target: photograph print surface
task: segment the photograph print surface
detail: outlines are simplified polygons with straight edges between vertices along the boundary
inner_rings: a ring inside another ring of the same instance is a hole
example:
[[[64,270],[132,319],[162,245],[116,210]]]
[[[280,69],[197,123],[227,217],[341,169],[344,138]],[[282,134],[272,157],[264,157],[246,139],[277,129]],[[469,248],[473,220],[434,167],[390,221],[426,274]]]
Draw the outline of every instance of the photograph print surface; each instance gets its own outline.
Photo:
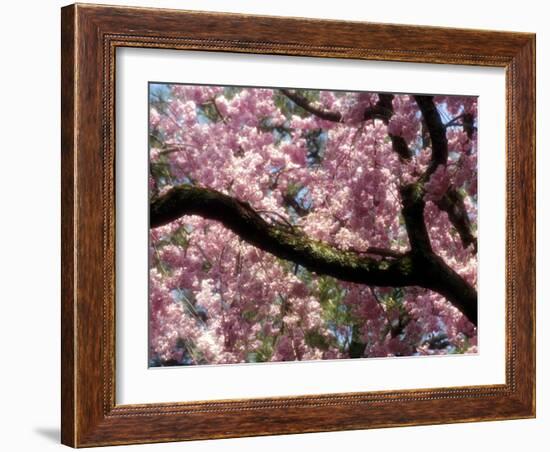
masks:
[[[285,88],[149,83],[149,367],[461,354],[477,353],[477,97],[373,92],[354,92]]]

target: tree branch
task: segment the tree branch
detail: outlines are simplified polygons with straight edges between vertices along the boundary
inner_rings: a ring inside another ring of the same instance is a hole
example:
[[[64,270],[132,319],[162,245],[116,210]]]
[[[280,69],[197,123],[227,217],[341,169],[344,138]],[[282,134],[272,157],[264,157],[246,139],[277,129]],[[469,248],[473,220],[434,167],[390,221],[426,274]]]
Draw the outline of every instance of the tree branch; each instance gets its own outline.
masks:
[[[477,293],[468,284],[429,249],[414,246],[422,241],[411,241],[412,252],[389,259],[381,258],[373,259],[356,252],[340,250],[328,244],[311,239],[298,229],[293,229],[266,222],[249,204],[211,189],[184,184],[173,188],[165,194],[152,201],[150,208],[150,227],[154,228],[167,224],[185,215],[196,215],[219,222],[250,244],[279,258],[291,261],[313,272],[334,277],[341,280],[360,284],[389,287],[419,286],[439,292],[462,311],[473,323],[477,324]],[[407,226],[422,229],[421,224],[412,224],[418,220],[419,205],[411,210]]]
[[[473,114],[469,113],[462,113],[445,124],[445,128],[459,126],[463,128],[467,135],[470,140],[471,140],[475,131],[477,131],[477,127],[474,126],[474,118]],[[462,123],[457,121],[462,120]]]
[[[422,113],[424,121],[428,130],[432,146],[432,156],[430,164],[421,179],[422,182],[427,182],[432,175],[440,165],[446,165],[448,157],[448,143],[446,135],[446,129],[449,124],[443,124],[441,117],[433,101],[433,96],[422,96],[418,95],[415,99]],[[464,203],[463,197],[456,188],[450,187],[445,194],[436,204],[440,210],[445,211],[448,215],[449,219],[459,234],[464,248],[467,248],[470,244],[474,244],[474,252],[477,252],[477,237],[473,234],[471,223],[468,217]],[[473,121],[473,117],[468,120]]]
[[[448,157],[448,144],[446,136],[446,126],[442,121],[432,96],[416,95],[415,99],[423,116],[423,120],[430,138],[432,150],[432,158],[426,171],[417,183],[410,184],[401,188],[401,196],[403,203],[403,213],[411,247],[411,254],[426,265],[435,266],[435,272],[448,279],[448,284],[436,290],[443,295],[463,312],[473,323],[477,325],[477,292],[439,258],[433,254],[424,219],[424,184],[440,165],[446,165]],[[474,244],[474,252],[477,248],[477,240],[472,231],[471,224],[467,215],[463,200],[455,188],[450,188],[443,198],[437,203],[438,207],[447,213],[451,222],[459,234],[464,247]],[[365,121],[379,119],[388,124],[394,113],[393,106],[393,94],[379,93],[379,102],[365,110],[363,117]],[[338,112],[323,110],[312,106],[306,98],[290,94],[283,89],[284,94],[307,111],[323,119],[340,122],[343,116]],[[389,134],[393,149],[402,160],[411,160],[412,153],[403,137]],[[427,282],[422,287],[430,288]],[[447,290],[448,286],[453,286],[452,290]],[[432,286],[438,285],[434,282]]]
[[[387,126],[394,113],[393,104],[393,100],[394,96],[391,94],[379,93],[379,102],[371,109],[367,109],[365,112],[365,119],[375,118],[379,111],[384,112],[385,115],[382,119]],[[401,160],[407,161],[412,158],[412,153],[407,144],[404,138],[398,135],[387,133],[391,140],[393,149],[399,156]],[[370,112],[374,109],[374,113]]]
[[[214,190],[185,184],[174,188],[151,203],[150,210],[150,227],[154,228],[167,224],[185,215],[196,215],[220,222],[244,240],[260,249],[283,259],[289,260],[317,273],[332,276],[344,281],[381,286],[402,286],[414,284],[410,259],[405,255],[398,259],[386,260],[369,258],[355,252],[340,250],[328,244],[311,239],[297,229],[292,229],[267,222],[248,204]]]
[[[378,255],[377,259],[365,257],[364,253],[340,250],[330,245],[309,238],[299,230],[266,221],[248,204],[214,190],[188,185],[177,186],[151,203],[150,218],[152,228],[164,225],[184,215],[197,215],[220,222],[244,240],[264,251],[302,266],[315,273],[332,276],[340,280],[373,286],[392,287],[417,286],[436,291],[442,295],[463,313],[473,324],[477,326],[477,292],[438,256],[433,253],[424,219],[424,185],[439,166],[447,164],[448,152],[446,129],[431,96],[415,96],[429,134],[432,147],[432,159],[424,175],[417,182],[401,187],[402,210],[411,248],[409,253],[402,254],[371,249],[369,253]],[[447,212],[451,221],[459,233],[464,246],[476,243],[462,198],[456,190],[450,189],[438,203],[439,208]],[[313,105],[303,96],[293,90],[282,89],[281,92],[303,109],[322,119],[335,122],[342,122],[342,114]],[[393,114],[393,95],[379,92],[379,102],[365,110],[363,117],[365,121],[378,119],[388,124]],[[404,160],[410,160],[413,155],[402,137],[390,134],[393,150]]]
[[[438,111],[433,100],[433,96],[426,96],[416,95],[415,100],[419,107],[428,130],[430,136],[432,147],[432,154],[430,163],[423,177],[423,181],[427,181],[433,173],[437,170],[438,166],[447,164],[448,154],[448,145],[446,135],[446,128],[442,121]]]
[[[290,207],[294,210],[297,215],[301,217],[305,216],[309,213],[309,209],[305,208],[289,193],[285,193],[283,196],[283,201],[285,205]]]
[[[310,101],[295,90],[287,89],[281,89],[280,91],[297,105],[308,112],[322,119],[334,122],[341,122],[342,116],[340,112],[334,112],[324,108],[313,105]]]
[[[477,237],[473,232],[471,223],[467,213],[464,201],[464,196],[457,190],[453,187],[450,187],[446,194],[440,199],[436,203],[439,209],[446,212],[449,218],[459,235],[464,249],[473,244],[473,249],[476,254],[477,252]]]
[[[364,251],[365,254],[369,254],[386,257],[396,258],[400,258],[404,256],[404,254],[394,250],[377,247],[371,246]]]
[[[379,100],[375,105],[368,108],[364,111],[363,119],[366,121],[377,119],[381,120],[387,125],[393,114],[393,100],[394,96],[390,94],[382,93],[378,93]]]
[[[415,182],[401,187],[400,192],[402,203],[402,214],[404,219],[411,250],[414,254],[428,254],[432,253],[432,249],[428,233],[424,219],[424,210],[425,206],[423,185],[419,182]]]
[[[446,129],[448,125],[443,123],[432,96],[416,95],[415,99],[423,116],[423,123],[427,129],[425,138],[429,136],[432,149],[432,157],[429,166],[417,185],[412,184],[402,189],[402,194],[408,195],[423,196],[424,192],[423,184],[428,181],[439,165],[446,165],[448,157],[448,144],[446,134]],[[464,248],[467,248],[470,244],[474,244],[474,252],[477,252],[477,239],[474,234],[464,204],[463,198],[456,189],[451,187],[445,195],[436,203],[439,209],[447,213],[451,222],[459,234]],[[414,204],[405,202],[403,212],[409,219],[407,229],[412,248],[422,247],[426,252],[432,252],[423,217],[424,205]],[[379,119],[387,125],[394,113],[393,104],[394,95],[386,93],[378,93],[379,100],[375,105],[367,108],[364,112],[363,117],[364,121]],[[343,116],[338,112],[325,110],[315,107],[304,97],[286,90],[280,90],[288,97],[307,111],[323,119],[340,122]],[[393,150],[404,162],[412,159],[412,153],[403,137],[388,133],[392,143]],[[473,124],[473,118],[470,114],[465,120],[469,124]],[[468,130],[468,135],[471,139],[471,126]]]
[[[342,122],[343,117],[340,112],[324,109],[313,105],[309,101],[294,90],[281,89],[282,93],[299,106],[308,112],[322,119],[334,122]],[[366,108],[363,114],[363,120],[368,121],[377,119],[381,120],[387,125],[394,113],[392,101],[394,97],[392,94],[378,93],[379,99],[377,103],[373,106]],[[412,153],[403,137],[398,135],[388,134],[391,140],[393,149],[400,157],[403,160],[410,160],[412,157]]]

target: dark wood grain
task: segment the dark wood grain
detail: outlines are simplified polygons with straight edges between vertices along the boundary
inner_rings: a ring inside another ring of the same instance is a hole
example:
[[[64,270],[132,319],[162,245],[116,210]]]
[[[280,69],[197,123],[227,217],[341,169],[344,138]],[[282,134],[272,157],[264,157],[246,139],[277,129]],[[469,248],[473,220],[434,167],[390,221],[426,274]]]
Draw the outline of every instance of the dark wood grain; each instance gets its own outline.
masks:
[[[535,38],[532,34],[254,16],[84,5],[72,5],[62,9],[62,414],[62,442],[73,447],[322,431],[534,417],[535,409]],[[273,54],[506,67],[507,136],[506,313],[506,383],[502,385],[205,402],[134,405],[115,404],[115,206],[114,73],[116,48],[123,46]]]
[[[76,388],[74,384],[75,370],[75,324],[74,319],[75,313],[74,304],[75,300],[74,291],[74,253],[76,244],[74,238],[75,214],[74,203],[74,164],[75,114],[74,95],[75,69],[74,8],[67,8],[62,10],[62,20],[61,39],[62,43],[61,60],[62,81],[61,86],[62,95],[61,104],[62,117],[61,144],[61,213],[62,217],[61,226],[61,247],[62,262],[61,281],[61,300],[62,304],[61,315],[61,389],[62,393],[61,410],[63,417],[61,439],[64,444],[75,444],[75,406]]]

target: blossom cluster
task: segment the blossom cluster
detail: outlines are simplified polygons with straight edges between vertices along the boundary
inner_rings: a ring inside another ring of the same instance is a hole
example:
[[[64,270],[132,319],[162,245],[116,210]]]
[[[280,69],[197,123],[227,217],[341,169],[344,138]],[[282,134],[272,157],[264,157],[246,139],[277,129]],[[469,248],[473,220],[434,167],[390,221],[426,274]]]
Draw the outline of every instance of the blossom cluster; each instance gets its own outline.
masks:
[[[150,90],[150,166],[149,189],[152,200],[183,183],[210,188],[247,203],[269,222],[289,225],[307,236],[343,250],[362,252],[375,248],[405,254],[410,246],[401,210],[400,186],[421,177],[428,165],[432,154],[421,115],[412,95],[394,95],[393,114],[388,122],[377,118],[365,121],[362,113],[378,101],[378,94],[304,90],[300,92],[314,107],[341,112],[341,121],[328,121],[299,107],[279,89],[153,84]],[[459,310],[438,293],[418,287],[373,287],[341,281],[319,274],[255,248],[220,223],[193,214],[150,230],[149,358],[151,366],[381,357],[477,352],[477,330]],[[449,154],[448,163],[437,168],[425,185],[425,220],[434,252],[471,285],[477,286],[477,257],[471,246],[465,248],[447,213],[439,209],[438,202],[451,187],[461,194],[469,218],[475,229],[477,214],[477,165],[476,98],[438,95],[434,101],[447,127]],[[390,136],[402,136],[413,156],[406,162],[393,150]]]

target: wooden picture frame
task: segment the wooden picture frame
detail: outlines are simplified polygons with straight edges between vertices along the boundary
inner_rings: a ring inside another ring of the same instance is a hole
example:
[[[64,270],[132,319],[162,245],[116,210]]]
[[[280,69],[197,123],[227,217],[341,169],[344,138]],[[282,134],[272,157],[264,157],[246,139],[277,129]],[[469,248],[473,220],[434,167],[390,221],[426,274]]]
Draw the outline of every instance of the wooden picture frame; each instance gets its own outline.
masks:
[[[364,23],[75,4],[62,8],[62,361],[62,443],[76,447],[343,430],[412,425],[527,418],[535,417],[535,34]],[[115,400],[115,138],[115,50],[119,47],[135,47],[302,56],[501,67],[506,69],[506,384],[498,385],[354,393],[200,402],[180,402],[140,405],[116,405]]]

